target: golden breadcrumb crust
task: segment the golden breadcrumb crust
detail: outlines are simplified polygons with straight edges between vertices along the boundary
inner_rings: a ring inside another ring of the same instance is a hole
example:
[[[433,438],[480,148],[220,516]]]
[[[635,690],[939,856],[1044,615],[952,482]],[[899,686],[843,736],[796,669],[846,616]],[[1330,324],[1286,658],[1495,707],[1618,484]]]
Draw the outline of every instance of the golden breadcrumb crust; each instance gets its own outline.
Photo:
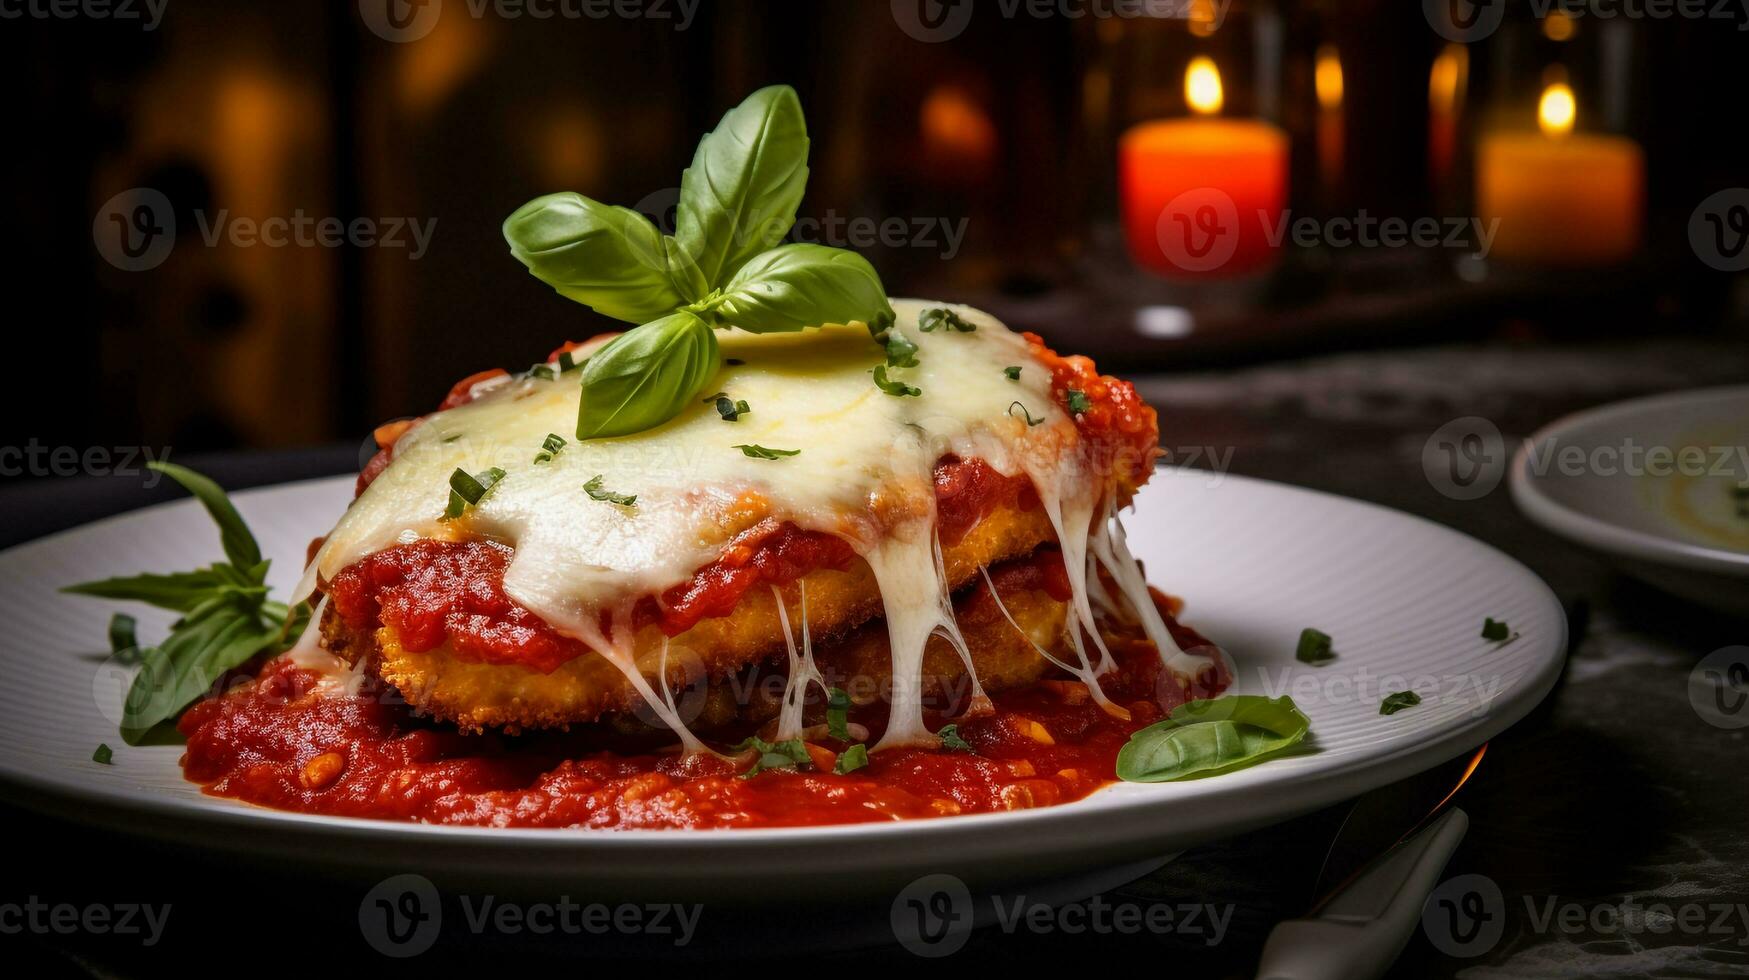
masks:
[[[643,702],[631,683],[606,657],[592,653],[580,656],[545,674],[519,665],[490,664],[458,658],[447,644],[414,653],[401,648],[395,629],[383,626],[369,634],[354,633],[330,607],[321,626],[328,649],[351,663],[363,658],[416,709],[466,730],[564,727],[637,708]],[[749,590],[729,616],[706,619],[668,641],[667,670],[670,687],[681,687],[702,673],[708,678],[721,678],[753,663],[784,654],[786,647],[773,593],[767,586]],[[957,590],[979,575],[978,568],[1030,554],[1056,536],[1042,508],[999,507],[956,542],[942,549],[949,588]],[[817,569],[799,579],[806,587],[808,621],[817,650],[881,614],[881,599],[872,570],[859,558],[847,570]],[[663,653],[663,634],[652,624],[636,634],[634,657],[640,672],[654,687]],[[867,676],[888,676],[884,624],[873,635],[846,648]],[[794,582],[782,589],[794,636],[800,637],[800,586]],[[930,642],[925,671],[942,673],[944,650],[956,665],[959,658],[941,641]],[[999,620],[1002,632],[1014,637],[1013,630]],[[992,678],[980,669],[980,676],[989,687]]]

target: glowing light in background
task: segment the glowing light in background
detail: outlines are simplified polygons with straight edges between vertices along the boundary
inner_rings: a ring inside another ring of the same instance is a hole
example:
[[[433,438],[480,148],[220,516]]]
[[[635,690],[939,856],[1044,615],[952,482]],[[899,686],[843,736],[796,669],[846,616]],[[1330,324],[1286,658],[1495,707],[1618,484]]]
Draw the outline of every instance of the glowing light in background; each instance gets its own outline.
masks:
[[[1545,36],[1552,41],[1563,42],[1572,38],[1577,31],[1577,22],[1565,12],[1560,10],[1554,10],[1545,17],[1542,23],[1542,29]]]
[[[1334,110],[1340,108],[1344,98],[1344,82],[1343,71],[1339,54],[1335,46],[1327,44],[1320,47],[1316,56],[1315,79],[1315,90],[1319,106],[1326,110]]]
[[[988,172],[996,156],[997,135],[995,126],[983,108],[962,88],[946,83],[932,89],[925,98],[919,111],[919,126],[923,144],[931,160],[952,161],[955,169],[974,175]]]
[[[1547,86],[1540,99],[1538,109],[1539,126],[1544,134],[1553,137],[1560,137],[1571,133],[1574,128],[1576,116],[1576,103],[1572,89],[1565,82],[1556,82]]]
[[[1201,115],[1214,115],[1221,111],[1224,101],[1222,82],[1217,66],[1211,58],[1197,55],[1188,65],[1185,78],[1185,98],[1192,110]]]
[[[1190,310],[1175,306],[1158,305],[1141,307],[1135,311],[1133,323],[1136,332],[1145,337],[1156,339],[1176,339],[1188,336],[1194,332],[1194,316]]]
[[[1192,0],[1186,16],[1188,30],[1193,36],[1202,37],[1211,36],[1219,26],[1219,12],[1215,0]]]

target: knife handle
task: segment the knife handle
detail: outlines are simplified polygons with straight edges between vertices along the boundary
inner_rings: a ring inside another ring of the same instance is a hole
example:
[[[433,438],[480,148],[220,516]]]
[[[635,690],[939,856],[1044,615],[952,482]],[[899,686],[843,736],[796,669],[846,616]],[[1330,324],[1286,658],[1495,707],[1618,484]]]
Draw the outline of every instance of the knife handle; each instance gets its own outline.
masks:
[[[1453,808],[1416,836],[1385,855],[1326,906],[1326,913],[1318,917],[1284,921],[1272,930],[1264,946],[1257,974],[1258,980],[1361,980],[1383,976],[1395,961],[1421,919],[1423,906],[1449,859],[1467,832],[1468,816],[1460,809]],[[1343,895],[1374,900],[1385,910],[1375,917],[1359,917],[1334,911]]]

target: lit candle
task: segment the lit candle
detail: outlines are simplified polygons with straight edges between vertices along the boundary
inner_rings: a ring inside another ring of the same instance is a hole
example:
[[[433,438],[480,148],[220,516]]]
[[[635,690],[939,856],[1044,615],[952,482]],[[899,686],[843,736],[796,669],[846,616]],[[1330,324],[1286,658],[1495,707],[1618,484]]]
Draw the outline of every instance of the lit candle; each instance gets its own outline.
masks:
[[[1343,107],[1344,93],[1344,79],[1340,56],[1334,45],[1323,45],[1317,52],[1315,65],[1314,86],[1319,109],[1317,127],[1317,142],[1320,171],[1326,190],[1332,192],[1338,189],[1344,158],[1345,122]]]
[[[1463,44],[1451,43],[1435,59],[1429,73],[1429,135],[1428,162],[1431,185],[1436,193],[1445,194],[1452,175],[1458,140],[1460,123],[1468,87],[1468,50]]]
[[[1211,58],[1193,58],[1185,77],[1185,93],[1195,117],[1141,123],[1124,132],[1119,143],[1119,181],[1123,219],[1130,255],[1140,266],[1170,277],[1207,278],[1243,275],[1269,266],[1275,260],[1286,193],[1288,139],[1280,129],[1261,120],[1218,118],[1224,100],[1220,75]]]
[[[1629,138],[1573,132],[1577,110],[1571,88],[1559,81],[1546,87],[1538,107],[1540,133],[1489,133],[1479,141],[1477,163],[1477,208],[1484,221],[1499,219],[1492,255],[1552,265],[1595,265],[1620,262],[1639,249],[1644,201],[1644,162],[1641,148]]]

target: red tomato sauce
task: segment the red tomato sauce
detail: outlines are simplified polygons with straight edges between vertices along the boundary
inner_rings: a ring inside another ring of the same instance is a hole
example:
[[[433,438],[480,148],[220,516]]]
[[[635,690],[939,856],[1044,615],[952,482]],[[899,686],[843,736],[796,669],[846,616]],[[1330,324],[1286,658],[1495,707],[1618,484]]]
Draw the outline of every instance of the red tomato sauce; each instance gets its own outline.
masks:
[[[252,681],[191,707],[178,725],[187,738],[184,773],[210,794],[291,811],[452,825],[622,829],[696,829],[847,824],[1030,808],[1078,800],[1115,779],[1115,755],[1131,734],[1187,700],[1216,696],[1231,680],[1218,661],[1188,684],[1164,673],[1152,645],[1140,639],[1116,644],[1118,667],[1102,681],[1108,696],[1132,713],[1126,722],[1100,711],[1075,681],[1051,681],[994,695],[995,713],[958,722],[958,731],[974,751],[899,749],[872,754],[869,766],[842,776],[830,771],[845,744],[828,739],[808,747],[813,762],[743,778],[747,761],[656,753],[596,732],[468,735],[418,717],[383,688],[335,695],[318,690],[318,676],[283,659],[269,662]],[[1169,618],[1174,637],[1187,649],[1207,642]]]

